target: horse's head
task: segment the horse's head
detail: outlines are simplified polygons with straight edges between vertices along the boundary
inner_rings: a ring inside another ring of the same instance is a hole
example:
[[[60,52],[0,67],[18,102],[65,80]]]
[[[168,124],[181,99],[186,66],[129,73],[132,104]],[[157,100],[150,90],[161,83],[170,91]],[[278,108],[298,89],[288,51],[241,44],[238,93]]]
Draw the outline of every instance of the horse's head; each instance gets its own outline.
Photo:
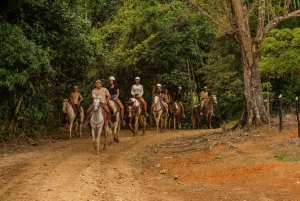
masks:
[[[129,107],[131,107],[135,105],[137,101],[137,99],[132,97],[133,98],[130,98],[128,102],[127,102]]]
[[[154,96],[154,101],[153,101],[156,105],[159,101],[159,97],[158,96]]]
[[[67,109],[69,104],[68,103],[68,99],[64,99],[63,101],[63,105],[62,112],[65,113],[67,112]]]
[[[217,105],[217,99],[216,95],[211,95],[211,98],[213,102],[213,104]]]
[[[96,112],[99,110],[101,103],[100,97],[97,97],[93,99],[93,110]]]

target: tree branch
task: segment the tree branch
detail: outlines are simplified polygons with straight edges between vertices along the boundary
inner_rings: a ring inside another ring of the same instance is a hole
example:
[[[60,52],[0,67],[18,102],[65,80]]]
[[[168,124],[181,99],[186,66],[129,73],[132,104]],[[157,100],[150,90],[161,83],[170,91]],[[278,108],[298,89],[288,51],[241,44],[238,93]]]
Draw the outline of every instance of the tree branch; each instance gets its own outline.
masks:
[[[218,20],[212,16],[210,15],[197,4],[194,2],[190,0],[186,0],[186,1],[194,6],[199,12],[212,21],[218,26],[223,29],[223,30],[229,34],[232,34],[233,32],[234,31],[230,30],[230,28],[225,26]]]
[[[299,17],[300,17],[300,10],[297,10],[293,12],[283,16],[278,16],[274,18],[264,27],[263,32],[264,36],[263,34],[263,40],[267,35],[278,23],[290,18]]]

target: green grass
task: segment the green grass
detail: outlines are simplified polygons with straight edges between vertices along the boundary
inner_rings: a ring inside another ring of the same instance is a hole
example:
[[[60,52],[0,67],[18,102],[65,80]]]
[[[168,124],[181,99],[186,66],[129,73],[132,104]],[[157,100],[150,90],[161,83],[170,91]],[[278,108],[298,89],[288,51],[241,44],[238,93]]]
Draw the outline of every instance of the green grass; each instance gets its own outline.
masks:
[[[278,159],[277,160],[284,162],[287,162],[300,161],[300,156],[291,156],[286,153],[282,153],[277,155],[274,157]]]
[[[0,196],[0,201],[9,201],[10,200],[9,196],[10,198],[11,192],[12,191],[8,190],[6,192],[1,195]]]

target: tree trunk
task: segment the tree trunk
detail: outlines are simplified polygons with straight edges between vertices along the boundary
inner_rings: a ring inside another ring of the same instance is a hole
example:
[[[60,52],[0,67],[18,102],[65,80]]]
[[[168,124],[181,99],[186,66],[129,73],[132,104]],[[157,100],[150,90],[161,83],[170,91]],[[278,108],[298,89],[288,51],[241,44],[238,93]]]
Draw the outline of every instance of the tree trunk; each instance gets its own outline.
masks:
[[[244,92],[246,100],[247,111],[244,112],[242,119],[246,117],[247,121],[246,128],[250,128],[251,124],[260,125],[263,123],[267,123],[268,117],[264,105],[262,94],[262,86],[261,84],[259,67],[258,63],[261,52],[261,40],[253,41],[251,37],[251,32],[248,20],[246,8],[243,6],[242,1],[236,1],[232,0],[231,3],[236,29],[234,35],[240,46],[242,57],[244,80]]]
[[[246,127],[249,127],[248,128],[253,124],[257,126],[262,124],[263,123],[268,123],[268,116],[265,109],[264,104],[262,93],[262,88],[260,76],[259,65],[258,67],[259,54],[254,52],[254,54],[252,51],[252,55],[253,61],[249,63],[249,59],[246,55],[250,53],[245,54],[243,50],[242,52],[243,67],[244,75],[244,86],[247,110],[248,111],[243,114],[247,115],[247,122]],[[248,64],[252,63],[252,65]]]

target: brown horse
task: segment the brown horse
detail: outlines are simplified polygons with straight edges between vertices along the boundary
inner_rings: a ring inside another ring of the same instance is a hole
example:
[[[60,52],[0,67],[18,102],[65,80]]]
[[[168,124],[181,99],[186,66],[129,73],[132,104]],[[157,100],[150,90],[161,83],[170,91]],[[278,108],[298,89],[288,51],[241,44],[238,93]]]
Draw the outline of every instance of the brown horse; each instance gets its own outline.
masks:
[[[113,135],[111,135],[110,145],[113,141],[119,143],[119,137],[121,117],[120,114],[120,108],[116,101],[111,100],[110,99],[108,103],[111,114],[111,121],[112,121],[114,125],[114,129],[112,131]]]
[[[214,114],[213,111],[213,106],[217,104],[217,100],[216,95],[211,95],[210,99],[205,102],[203,106],[202,111],[200,111],[201,105],[199,104],[195,106],[194,107],[192,113],[192,119],[193,129],[195,128],[196,120],[197,117],[198,121],[198,128],[201,127],[199,128],[203,129],[201,122],[201,117],[204,116],[205,116],[207,125],[208,128],[212,129],[211,124],[211,119]]]
[[[171,126],[171,121],[173,118],[174,126],[174,131],[176,128],[176,122],[178,126],[179,131],[180,129],[181,131],[181,111],[179,103],[175,102],[170,102],[170,116],[171,116],[169,120],[169,130]]]
[[[143,135],[145,134],[146,122],[146,118],[144,114],[142,109],[142,105],[140,101],[138,99],[134,98],[130,98],[127,104],[128,104],[129,120],[129,126],[133,134],[133,136],[137,136],[138,132],[139,123],[142,125],[143,129]],[[135,124],[133,129],[132,125],[132,122],[133,118],[135,119]]]

